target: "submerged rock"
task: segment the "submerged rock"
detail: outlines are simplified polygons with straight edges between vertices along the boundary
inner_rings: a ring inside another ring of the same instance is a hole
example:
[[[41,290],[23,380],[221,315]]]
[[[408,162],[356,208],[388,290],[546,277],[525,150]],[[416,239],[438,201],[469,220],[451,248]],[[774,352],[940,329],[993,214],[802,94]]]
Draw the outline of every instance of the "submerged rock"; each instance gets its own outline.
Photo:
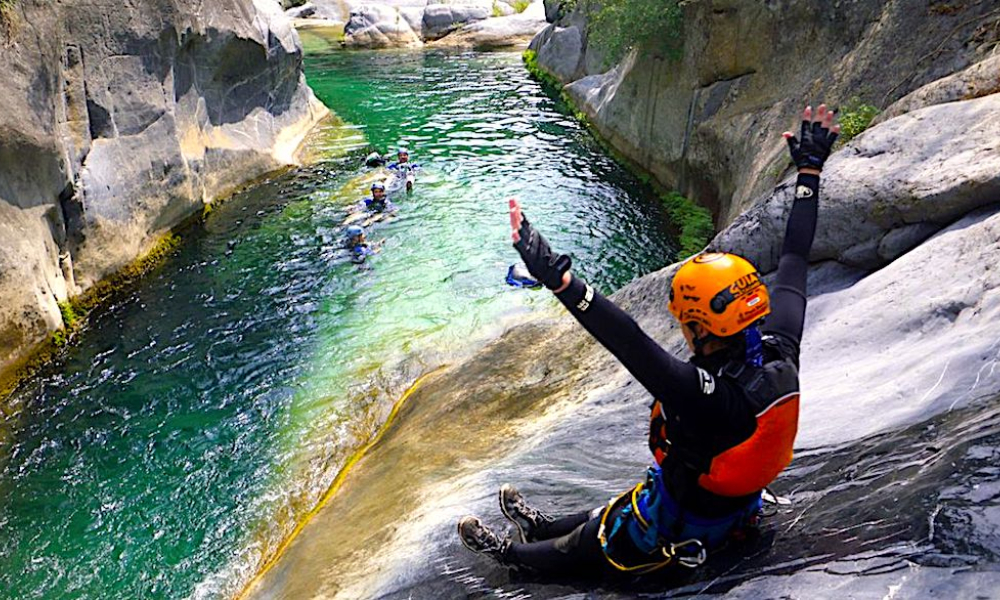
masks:
[[[183,0],[167,3],[145,0],[122,6],[84,0],[57,3],[23,0],[16,4],[0,55],[0,81],[9,93],[0,118],[0,371],[63,322],[57,303],[85,289],[147,251],[165,231],[216,198],[252,178],[292,162],[300,140],[326,112],[303,80],[301,44],[274,0],[219,0],[207,11],[200,2]]]

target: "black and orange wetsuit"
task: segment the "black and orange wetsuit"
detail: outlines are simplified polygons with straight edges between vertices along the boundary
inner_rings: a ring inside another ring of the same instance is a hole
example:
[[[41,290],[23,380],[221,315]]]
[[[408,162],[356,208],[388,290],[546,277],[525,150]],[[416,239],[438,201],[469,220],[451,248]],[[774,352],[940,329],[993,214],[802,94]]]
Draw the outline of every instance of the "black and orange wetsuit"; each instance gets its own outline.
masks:
[[[649,445],[663,472],[662,480],[672,501],[693,518],[713,519],[740,511],[759,499],[760,491],[790,460],[791,445],[797,420],[799,347],[804,323],[808,256],[814,238],[818,206],[819,176],[800,173],[775,280],[769,287],[772,311],[761,328],[764,335],[764,367],[743,367],[723,352],[683,361],[673,356],[647,335],[630,316],[577,277],[557,297],[593,337],[606,347],[653,397]],[[540,571],[591,572],[596,565],[607,566],[597,536],[600,517],[592,510],[558,520],[535,534],[536,542],[512,545],[505,555],[506,562]],[[764,444],[758,443],[761,436],[772,436],[788,449],[763,457],[757,476],[741,477],[725,470],[734,466],[742,470]],[[769,378],[759,374],[771,370]]]

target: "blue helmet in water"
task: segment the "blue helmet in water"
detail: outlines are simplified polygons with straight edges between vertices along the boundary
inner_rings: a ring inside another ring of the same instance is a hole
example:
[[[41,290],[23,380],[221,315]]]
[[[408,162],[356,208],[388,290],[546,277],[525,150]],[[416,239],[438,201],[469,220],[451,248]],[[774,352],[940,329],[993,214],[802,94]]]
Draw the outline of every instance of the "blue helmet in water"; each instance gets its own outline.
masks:
[[[384,191],[386,189],[384,183],[378,181],[371,184],[371,191],[380,190]]]
[[[364,228],[360,226],[356,225],[352,225],[347,228],[346,232],[349,237],[354,237],[359,236],[364,234]]]
[[[397,150],[397,156],[402,155],[409,155],[409,152],[407,148],[403,147],[399,147]]]

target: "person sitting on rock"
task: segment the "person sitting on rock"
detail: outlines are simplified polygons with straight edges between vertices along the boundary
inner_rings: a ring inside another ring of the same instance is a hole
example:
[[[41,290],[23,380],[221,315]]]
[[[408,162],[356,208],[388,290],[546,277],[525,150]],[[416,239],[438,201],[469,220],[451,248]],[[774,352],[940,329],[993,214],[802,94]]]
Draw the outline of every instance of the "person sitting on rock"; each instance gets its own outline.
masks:
[[[514,486],[504,485],[499,492],[500,511],[515,525],[517,536],[500,536],[476,517],[466,516],[457,523],[461,543],[508,566],[541,573],[583,576],[598,573],[645,574],[672,564],[694,567],[704,562],[706,555],[755,522],[762,504],[762,492],[791,461],[799,408],[799,347],[804,324],[807,263],[816,227],[820,172],[839,133],[832,111],[820,104],[814,121],[811,106],[805,109],[799,137],[784,133],[799,173],[774,286],[768,291],[752,263],[734,254],[703,252],[681,264],[670,285],[668,309],[678,322],[693,356],[687,363],[671,355],[645,333],[629,315],[570,272],[570,257],[553,252],[544,237],[531,226],[516,200],[509,201],[513,243],[533,276],[547,286],[592,336],[605,346],[652,396],[649,443],[655,462],[643,481],[607,505],[555,519],[528,505]]]

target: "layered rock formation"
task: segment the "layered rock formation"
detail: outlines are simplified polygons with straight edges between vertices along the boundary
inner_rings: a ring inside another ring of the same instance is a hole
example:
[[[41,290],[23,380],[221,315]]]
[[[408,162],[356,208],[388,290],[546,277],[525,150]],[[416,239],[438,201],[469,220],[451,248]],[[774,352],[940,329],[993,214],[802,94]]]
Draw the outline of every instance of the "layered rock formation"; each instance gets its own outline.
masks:
[[[513,0],[386,0],[379,2],[358,2],[351,8],[350,18],[345,27],[345,45],[352,47],[377,48],[400,47],[416,47],[432,42],[439,46],[464,46],[480,48],[493,48],[523,46],[545,26],[544,11],[541,0],[535,0],[521,13],[516,13]]]
[[[788,164],[780,136],[776,135],[806,102],[826,101],[835,106],[856,98],[884,109],[912,90],[988,58],[1000,41],[1000,11],[994,2],[984,0],[959,3],[931,2],[924,0],[855,0],[832,3],[816,0],[761,2],[750,0],[701,0],[684,3],[684,57],[676,61],[648,49],[638,49],[617,65],[606,65],[600,51],[588,44],[589,13],[600,6],[600,2],[579,0],[572,11],[551,0],[549,18],[558,19],[532,42],[539,64],[566,84],[566,90],[607,140],[664,184],[715,208],[720,226],[727,224],[785,175]],[[924,103],[973,97],[996,90],[995,65],[966,72],[967,84],[956,83],[951,94],[924,95]]]
[[[274,0],[147,0],[123,5],[82,0],[18,0],[9,14],[0,60],[0,80],[6,96],[0,119],[0,372],[62,322],[57,303],[86,289],[145,253],[165,231],[234,187],[293,161],[299,142],[326,111],[305,84],[299,40]]]

